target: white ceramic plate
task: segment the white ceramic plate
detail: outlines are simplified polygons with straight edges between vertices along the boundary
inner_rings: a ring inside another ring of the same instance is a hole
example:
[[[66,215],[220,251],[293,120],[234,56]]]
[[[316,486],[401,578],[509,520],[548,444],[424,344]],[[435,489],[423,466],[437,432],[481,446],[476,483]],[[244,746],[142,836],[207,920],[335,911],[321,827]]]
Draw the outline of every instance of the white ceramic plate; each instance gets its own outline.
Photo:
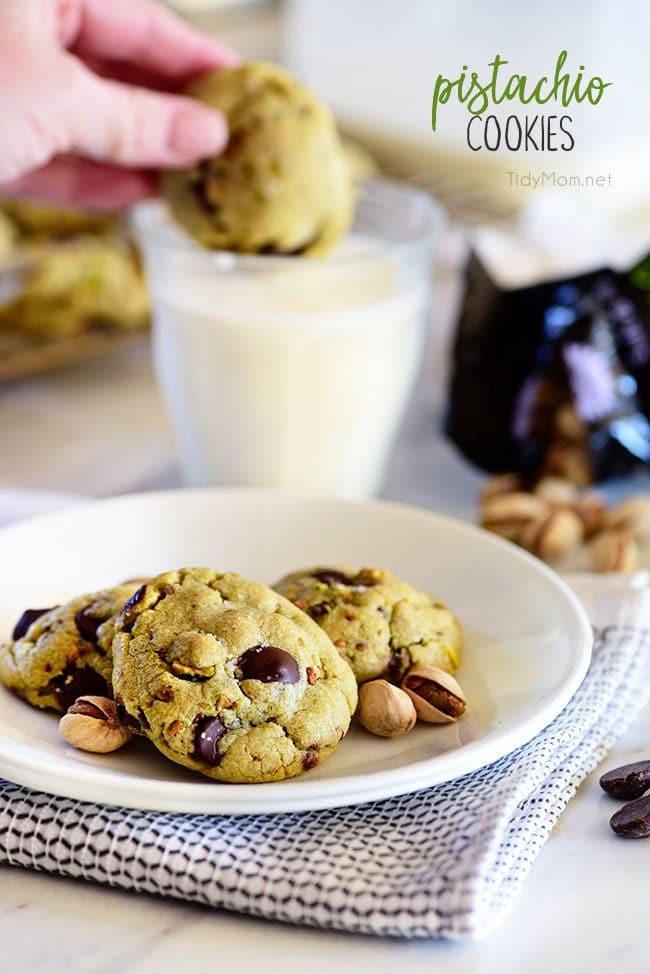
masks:
[[[417,509],[386,503],[363,503],[296,497],[258,489],[205,489],[142,494],[93,503],[17,524],[0,531],[0,633],[7,634],[24,608],[45,605],[131,577],[189,565],[236,571],[270,583],[290,569],[313,564],[382,565],[443,599],[460,616],[466,636],[465,657],[459,676],[471,704],[460,723],[441,727],[419,725],[405,737],[385,741],[354,727],[331,760],[295,780],[259,785],[226,785],[203,779],[165,760],[144,740],[112,755],[96,756],[72,750],[57,734],[57,716],[33,709],[0,687],[0,776],[58,795],[136,808],[209,813],[254,813],[326,808],[402,794],[457,777],[491,762],[532,738],[561,711],[581,683],[590,660],[591,634],[585,612],[558,576],[515,547],[464,523]]]

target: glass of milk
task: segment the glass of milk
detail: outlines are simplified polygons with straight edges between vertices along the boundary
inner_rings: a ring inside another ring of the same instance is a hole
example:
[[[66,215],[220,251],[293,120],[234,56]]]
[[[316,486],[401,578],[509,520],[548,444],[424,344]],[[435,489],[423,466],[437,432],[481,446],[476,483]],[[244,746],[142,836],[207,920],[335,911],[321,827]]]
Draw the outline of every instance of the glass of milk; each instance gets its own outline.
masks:
[[[147,202],[136,209],[134,221],[143,250],[152,297],[154,317],[153,347],[155,367],[172,420],[185,479],[191,485],[221,484],[262,485],[347,497],[365,497],[380,490],[387,458],[418,371],[425,334],[432,254],[443,222],[441,212],[427,195],[403,185],[373,179],[361,188],[353,227],[347,238],[326,258],[251,256],[202,249],[173,224],[163,203]]]

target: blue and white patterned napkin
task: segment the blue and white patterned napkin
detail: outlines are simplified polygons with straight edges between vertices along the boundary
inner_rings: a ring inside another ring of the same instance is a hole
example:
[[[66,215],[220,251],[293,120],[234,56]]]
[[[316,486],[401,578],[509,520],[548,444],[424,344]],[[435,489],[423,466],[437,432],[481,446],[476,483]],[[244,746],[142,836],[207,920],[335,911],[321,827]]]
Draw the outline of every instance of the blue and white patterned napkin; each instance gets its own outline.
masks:
[[[573,580],[596,629],[593,660],[584,684],[557,719],[529,743],[490,766],[455,781],[400,798],[329,811],[267,816],[229,817],[142,812],[57,798],[0,780],[0,862],[77,877],[130,890],[168,896],[291,923],[379,935],[471,939],[483,936],[508,913],[540,850],[572,795],[646,701],[650,684],[650,592],[646,575],[627,580],[584,577]]]

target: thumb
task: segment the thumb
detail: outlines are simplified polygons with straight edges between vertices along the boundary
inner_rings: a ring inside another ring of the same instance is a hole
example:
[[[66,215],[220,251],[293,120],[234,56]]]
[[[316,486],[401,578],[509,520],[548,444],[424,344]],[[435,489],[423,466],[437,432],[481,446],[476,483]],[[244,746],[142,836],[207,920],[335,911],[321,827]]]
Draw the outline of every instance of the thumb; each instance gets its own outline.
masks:
[[[79,154],[103,161],[136,168],[172,168],[190,165],[202,158],[217,155],[224,149],[228,138],[227,123],[221,114],[190,98],[148,90],[98,78],[89,74],[87,83],[83,86],[76,112],[69,112],[67,121],[69,149]]]

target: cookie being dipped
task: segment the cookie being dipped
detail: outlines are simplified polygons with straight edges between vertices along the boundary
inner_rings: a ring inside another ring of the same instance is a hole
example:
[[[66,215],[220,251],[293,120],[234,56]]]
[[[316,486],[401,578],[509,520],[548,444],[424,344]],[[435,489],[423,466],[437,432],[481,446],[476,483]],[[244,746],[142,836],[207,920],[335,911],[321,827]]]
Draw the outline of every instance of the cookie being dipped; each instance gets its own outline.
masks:
[[[168,173],[162,183],[173,216],[189,235],[205,247],[243,253],[290,255],[321,255],[327,253],[347,231],[351,221],[354,195],[351,174],[333,116],[327,107],[285,70],[267,63],[249,63],[239,67],[210,72],[193,81],[186,93],[225,114],[231,135],[223,155],[205,160],[190,169]]]

